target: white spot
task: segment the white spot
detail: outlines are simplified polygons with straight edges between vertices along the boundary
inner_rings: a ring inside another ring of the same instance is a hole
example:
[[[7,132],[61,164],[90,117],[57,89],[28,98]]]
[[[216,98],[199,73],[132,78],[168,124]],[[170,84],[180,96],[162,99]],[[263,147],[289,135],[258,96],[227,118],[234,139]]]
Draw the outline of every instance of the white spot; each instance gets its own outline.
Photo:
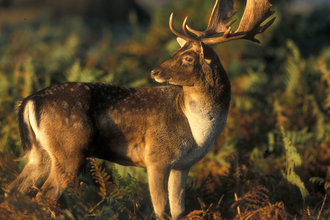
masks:
[[[82,104],[79,102],[78,102],[75,104],[79,107],[77,108],[82,108]]]
[[[74,124],[73,122],[73,128],[77,129],[75,128],[81,128],[82,126],[83,125],[79,122],[75,122]]]
[[[62,104],[63,108],[67,109],[65,108],[68,108],[68,103],[64,101],[63,102]]]
[[[74,89],[72,88],[70,88],[70,91],[74,91]]]

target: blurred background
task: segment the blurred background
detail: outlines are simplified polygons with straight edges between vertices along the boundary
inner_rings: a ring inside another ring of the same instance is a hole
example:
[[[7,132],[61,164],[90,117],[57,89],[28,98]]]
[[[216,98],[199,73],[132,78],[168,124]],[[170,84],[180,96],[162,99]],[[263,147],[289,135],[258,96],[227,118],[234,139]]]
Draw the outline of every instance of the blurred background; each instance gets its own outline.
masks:
[[[330,0],[270,0],[276,21],[264,34],[257,36],[262,45],[243,40],[231,42],[213,47],[216,51],[231,80],[232,86],[232,98],[227,126],[208,155],[193,167],[189,175],[188,196],[186,203],[190,211],[200,207],[196,200],[199,196],[207,204],[216,203],[222,195],[226,194],[221,211],[229,219],[234,216],[235,209],[228,212],[234,193],[241,197],[254,186],[263,185],[270,191],[269,197],[272,204],[283,200],[286,210],[292,215],[304,215],[304,210],[318,211],[326,192],[327,176],[330,160]],[[23,155],[16,121],[15,110],[17,103],[30,94],[53,84],[66,81],[95,82],[104,82],[132,87],[159,86],[150,77],[150,71],[173,55],[179,47],[174,36],[168,28],[169,15],[174,11],[174,25],[179,29],[184,18],[189,15],[188,26],[198,30],[205,30],[214,0],[122,0],[118,1],[100,0],[0,0],[0,195],[1,203],[4,187],[24,168],[24,161],[14,163],[13,159]],[[142,184],[146,183],[146,170],[116,166],[120,175],[125,178],[128,172]],[[233,24],[233,29],[237,28],[245,7],[245,0],[236,0],[234,6],[238,11],[235,16],[238,20]],[[110,174],[114,166],[107,163],[99,161]],[[94,180],[86,174],[81,177],[86,183]],[[319,185],[309,179],[318,176]]]

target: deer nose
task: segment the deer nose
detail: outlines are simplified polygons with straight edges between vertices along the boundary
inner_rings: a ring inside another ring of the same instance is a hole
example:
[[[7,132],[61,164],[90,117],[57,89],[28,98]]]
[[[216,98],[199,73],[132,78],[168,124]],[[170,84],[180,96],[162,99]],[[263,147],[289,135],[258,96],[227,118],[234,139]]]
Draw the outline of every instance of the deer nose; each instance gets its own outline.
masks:
[[[160,71],[158,70],[152,70],[151,73],[151,77],[153,78],[158,75]]]

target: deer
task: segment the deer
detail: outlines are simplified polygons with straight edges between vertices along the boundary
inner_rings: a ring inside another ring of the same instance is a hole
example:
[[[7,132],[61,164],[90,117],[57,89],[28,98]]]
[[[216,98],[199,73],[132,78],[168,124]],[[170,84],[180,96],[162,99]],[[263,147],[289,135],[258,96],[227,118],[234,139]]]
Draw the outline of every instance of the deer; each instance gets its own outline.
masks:
[[[224,22],[236,13],[233,0],[216,0],[205,31],[194,30],[187,25],[187,16],[182,23],[183,35],[173,27],[173,12],[170,16],[169,28],[176,36],[180,47],[172,57],[150,72],[152,77],[156,82],[167,85],[152,87],[129,88],[110,84],[99,83],[66,82],[53,85],[33,94],[22,100],[17,109],[17,115],[22,146],[25,151],[23,158],[27,158],[28,162],[22,172],[6,189],[6,197],[15,193],[28,194],[29,188],[35,185],[43,191],[43,195],[52,199],[58,199],[68,185],[61,180],[59,166],[74,179],[86,167],[88,157],[95,157],[123,165],[142,167],[146,168],[151,199],[157,219],[166,219],[166,210],[169,208],[172,219],[176,220],[183,216],[185,209],[185,186],[190,168],[204,157],[211,149],[215,141],[224,130],[227,120],[231,96],[231,87],[229,78],[216,53],[210,46],[239,39],[260,43],[254,36],[261,33],[274,23],[275,17],[262,26],[260,25],[275,12],[269,10],[273,6],[266,0],[247,0],[246,8],[236,32],[231,30],[231,26],[237,19]]]

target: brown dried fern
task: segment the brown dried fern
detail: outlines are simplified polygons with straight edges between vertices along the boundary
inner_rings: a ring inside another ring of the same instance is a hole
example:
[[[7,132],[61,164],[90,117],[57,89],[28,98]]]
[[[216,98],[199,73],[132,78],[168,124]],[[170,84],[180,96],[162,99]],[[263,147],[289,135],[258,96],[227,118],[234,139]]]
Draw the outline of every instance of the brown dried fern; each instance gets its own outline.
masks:
[[[38,191],[38,193],[37,197],[33,198],[32,199],[33,202],[35,202],[46,210],[50,212],[52,218],[56,218],[58,216],[63,214],[62,210],[60,209],[60,205],[58,204],[56,199],[51,199],[45,196],[44,197],[44,192],[43,190],[38,188],[37,186],[33,185],[33,187],[32,188],[37,191]]]
[[[100,192],[98,194],[103,198],[107,197],[107,193],[106,182],[109,180],[110,176],[106,173],[104,167],[103,169],[99,166],[97,161],[95,159],[91,158],[87,158],[89,161],[90,159],[91,168],[91,172],[95,180],[95,183],[97,183],[100,185],[99,190],[100,188]]]
[[[203,201],[199,198],[198,199],[202,209],[200,210],[195,210],[191,212],[187,215],[180,219],[183,220],[202,220],[206,219],[213,220],[222,220],[220,211],[217,210],[218,206],[219,208],[220,203],[222,200],[223,196],[222,196],[219,201],[216,207],[213,207],[213,204],[207,207]]]
[[[240,208],[241,212],[233,219],[236,220],[248,220],[246,219],[254,220],[265,219],[269,220],[276,219],[280,219],[287,220],[292,219],[292,216],[286,212],[285,208],[283,203],[281,202],[274,204],[269,203],[268,191],[265,187],[259,186],[254,188],[250,191],[246,193],[243,197],[238,199],[230,208]]]
[[[255,210],[265,206],[268,202],[269,204],[268,195],[268,189],[262,186],[257,186],[248,192],[242,197],[238,199],[235,203],[232,204],[231,208],[233,208],[240,207],[241,211],[246,212],[244,211],[251,210]]]

